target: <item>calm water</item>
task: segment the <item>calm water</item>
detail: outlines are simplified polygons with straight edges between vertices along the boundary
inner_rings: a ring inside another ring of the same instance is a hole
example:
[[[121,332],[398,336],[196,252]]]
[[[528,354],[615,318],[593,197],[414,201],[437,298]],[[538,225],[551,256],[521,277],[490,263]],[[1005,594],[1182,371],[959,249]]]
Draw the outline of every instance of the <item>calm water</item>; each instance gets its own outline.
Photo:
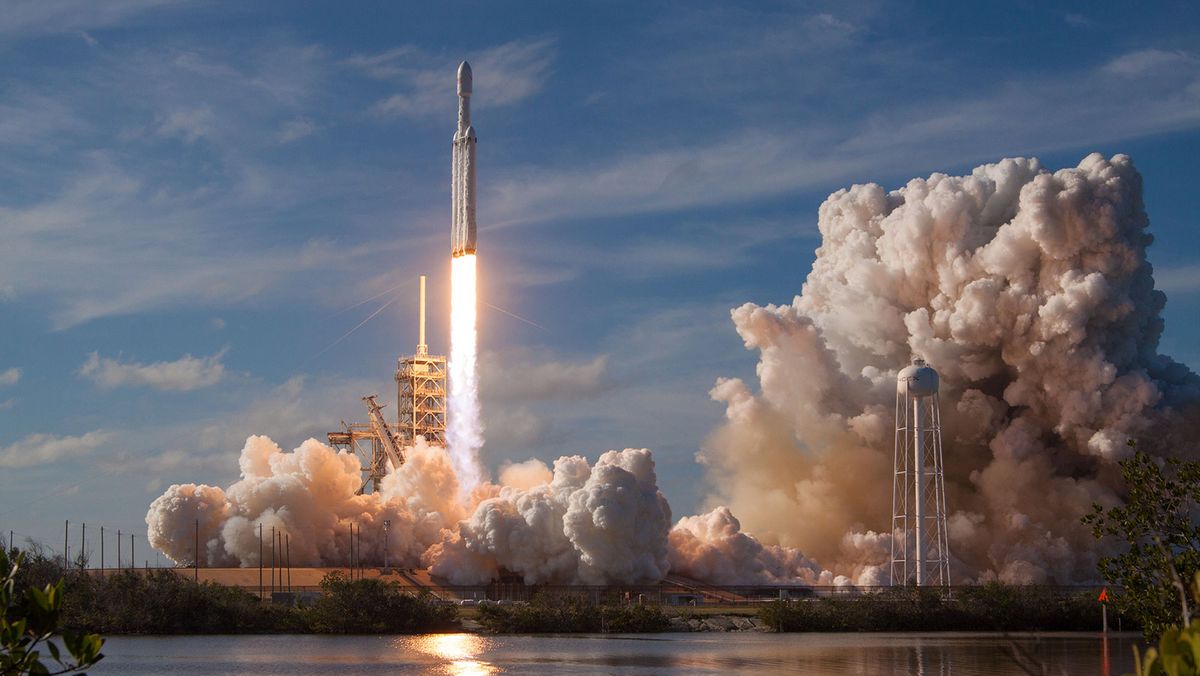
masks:
[[[301,636],[111,637],[105,647],[106,658],[90,674],[244,674],[405,673],[473,674],[592,673],[648,674],[672,671],[680,673],[779,673],[880,675],[903,674],[1005,675],[1026,673],[1010,657],[1014,646],[1047,667],[1050,674],[1117,675],[1132,671],[1131,647],[1136,635],[1109,638],[1107,669],[1103,641],[1095,634],[1070,633],[1005,636],[986,634],[821,634],[693,633],[646,635],[495,636],[451,634],[402,637],[380,636]]]

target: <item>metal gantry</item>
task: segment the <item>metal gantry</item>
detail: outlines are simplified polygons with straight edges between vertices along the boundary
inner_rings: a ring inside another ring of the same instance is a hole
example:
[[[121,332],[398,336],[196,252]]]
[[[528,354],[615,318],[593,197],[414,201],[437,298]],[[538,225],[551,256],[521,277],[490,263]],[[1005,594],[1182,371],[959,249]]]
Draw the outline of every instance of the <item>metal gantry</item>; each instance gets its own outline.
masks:
[[[445,446],[446,422],[446,358],[442,356],[423,354],[419,350],[417,354],[400,359],[396,373],[398,410],[398,429],[403,445],[413,445],[418,437],[423,437],[429,445]]]

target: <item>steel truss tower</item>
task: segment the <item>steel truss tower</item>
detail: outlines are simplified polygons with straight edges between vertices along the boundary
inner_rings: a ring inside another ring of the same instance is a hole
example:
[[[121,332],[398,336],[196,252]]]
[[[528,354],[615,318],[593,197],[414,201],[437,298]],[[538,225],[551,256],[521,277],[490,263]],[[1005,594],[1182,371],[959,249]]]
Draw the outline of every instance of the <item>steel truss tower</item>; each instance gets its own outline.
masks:
[[[938,394],[938,374],[921,359],[915,359],[913,364],[901,370],[897,378],[892,525],[893,535],[890,573],[892,585],[950,586],[946,503],[943,468],[943,455]]]
[[[445,446],[446,420],[446,356],[429,355],[425,339],[425,276],[420,276],[420,304],[419,337],[416,354],[399,359],[396,373],[398,412],[398,430],[401,444],[411,446],[419,435],[424,438],[429,445]]]

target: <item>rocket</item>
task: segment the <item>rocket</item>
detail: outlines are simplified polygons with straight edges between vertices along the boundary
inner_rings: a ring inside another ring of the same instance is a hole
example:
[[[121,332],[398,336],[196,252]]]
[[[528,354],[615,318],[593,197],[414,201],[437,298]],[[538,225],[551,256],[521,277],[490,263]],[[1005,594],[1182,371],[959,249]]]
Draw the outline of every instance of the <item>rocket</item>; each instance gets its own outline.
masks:
[[[452,204],[451,249],[452,257],[476,254],[476,180],[475,159],[476,135],[470,119],[470,98],[472,91],[472,70],[465,60],[460,65],[457,72],[457,91],[459,99],[458,116],[458,126],[453,138],[452,163]]]

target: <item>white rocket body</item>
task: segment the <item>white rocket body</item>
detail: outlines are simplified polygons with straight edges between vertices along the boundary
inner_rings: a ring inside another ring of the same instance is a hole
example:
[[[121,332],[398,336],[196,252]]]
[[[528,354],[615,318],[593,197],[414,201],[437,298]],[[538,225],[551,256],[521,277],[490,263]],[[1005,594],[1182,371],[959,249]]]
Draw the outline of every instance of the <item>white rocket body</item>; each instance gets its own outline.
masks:
[[[452,167],[452,206],[451,251],[452,257],[474,254],[476,250],[476,181],[475,158],[477,140],[470,118],[470,98],[472,91],[472,70],[465,60],[458,69],[457,86],[459,99],[458,126],[453,138]]]

